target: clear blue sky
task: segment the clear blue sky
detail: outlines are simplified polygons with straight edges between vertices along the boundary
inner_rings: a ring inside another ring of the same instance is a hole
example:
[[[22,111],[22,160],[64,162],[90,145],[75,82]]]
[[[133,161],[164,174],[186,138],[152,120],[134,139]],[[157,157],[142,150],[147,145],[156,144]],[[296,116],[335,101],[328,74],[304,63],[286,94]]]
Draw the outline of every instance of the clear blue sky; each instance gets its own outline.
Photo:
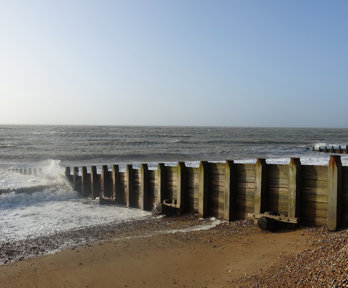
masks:
[[[0,124],[68,124],[117,125],[185,125],[238,126],[348,127],[348,1],[280,1],[256,0],[204,1],[200,0],[168,1],[134,0],[114,1],[28,1],[2,0],[0,8]]]

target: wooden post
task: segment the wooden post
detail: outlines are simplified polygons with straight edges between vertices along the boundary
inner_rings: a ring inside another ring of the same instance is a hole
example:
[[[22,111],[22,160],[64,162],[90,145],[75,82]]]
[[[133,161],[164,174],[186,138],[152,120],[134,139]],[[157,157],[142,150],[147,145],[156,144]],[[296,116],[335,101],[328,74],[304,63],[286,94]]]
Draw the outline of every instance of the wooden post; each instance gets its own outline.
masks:
[[[143,210],[148,210],[149,189],[148,188],[149,181],[148,172],[148,166],[147,164],[143,164],[141,165],[140,174],[141,172],[140,178],[141,176],[140,182],[139,201],[139,208]]]
[[[74,167],[73,170],[73,186],[75,191],[80,192],[79,190],[78,183],[78,178],[79,174],[78,176],[79,171],[78,167]]]
[[[299,218],[301,209],[300,208],[300,194],[301,188],[300,184],[301,180],[301,163],[299,158],[290,158],[289,169],[289,181],[288,185],[289,191],[288,212],[288,217],[290,217]]]
[[[327,223],[329,231],[336,231],[340,224],[341,205],[342,199],[341,200],[342,192],[342,168],[341,157],[336,155],[330,156],[328,171],[328,216]]]
[[[90,190],[91,192],[90,185],[90,178],[88,174],[87,173],[87,169],[85,166],[81,168],[82,186],[82,192],[81,192],[83,196],[90,196]]]
[[[132,165],[127,165],[126,170],[126,177],[127,185],[125,193],[126,201],[126,206],[129,207],[133,206],[135,204],[133,203],[134,197],[134,178],[133,169]]]
[[[158,166],[157,173],[158,171],[158,193],[157,197],[158,203],[162,203],[164,199],[165,192],[166,186],[166,177],[165,166],[163,163],[159,163]]]
[[[33,173],[32,172],[32,168],[28,168],[28,175],[32,175]]]
[[[65,176],[69,179],[71,171],[70,172],[70,167],[66,167],[65,170]]]
[[[38,175],[37,168],[33,168],[33,172],[34,176],[37,176]]]
[[[119,202],[120,198],[120,189],[119,176],[120,178],[119,170],[119,166],[117,165],[113,165],[112,172],[112,197],[115,201],[116,203]]]
[[[185,211],[186,201],[184,193],[185,185],[185,173],[186,167],[184,162],[178,162],[177,169],[177,203],[180,208],[180,211],[183,212]]]
[[[227,160],[225,163],[225,188],[224,197],[225,195],[224,202],[224,220],[231,221],[234,216],[236,213],[236,192],[234,188],[234,182],[233,184],[234,178],[234,161],[232,160]]]
[[[254,202],[254,213],[257,214],[264,213],[265,205],[266,180],[266,163],[265,159],[257,159],[256,166],[256,188]]]
[[[91,166],[90,183],[91,181],[91,195],[93,199],[94,199],[99,196],[98,190],[98,186],[97,171],[96,166]]]
[[[208,162],[206,161],[202,161],[200,162],[199,171],[199,218],[203,218],[207,216],[208,208]]]
[[[105,198],[106,193],[107,195],[108,181],[108,169],[107,165],[103,165],[101,170],[100,185],[100,195],[98,195],[102,198]]]

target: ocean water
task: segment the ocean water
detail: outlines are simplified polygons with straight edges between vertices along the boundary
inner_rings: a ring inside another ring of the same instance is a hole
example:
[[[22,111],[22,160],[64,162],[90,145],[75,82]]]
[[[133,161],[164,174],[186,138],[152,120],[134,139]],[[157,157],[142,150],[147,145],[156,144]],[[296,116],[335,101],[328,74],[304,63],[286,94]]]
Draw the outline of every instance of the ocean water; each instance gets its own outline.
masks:
[[[133,164],[137,167],[141,163],[148,163],[150,168],[155,168],[158,162],[164,162],[168,165],[172,165],[179,161],[185,161],[187,166],[198,166],[200,160],[221,161],[228,159],[238,162],[255,162],[255,158],[266,158],[268,163],[288,163],[290,157],[300,157],[303,164],[327,165],[329,154],[315,152],[308,148],[319,144],[346,145],[348,141],[348,129],[302,129],[280,128],[236,128],[190,127],[155,127],[67,126],[0,126],[0,241],[11,241],[48,235],[67,230],[119,221],[127,221],[151,216],[149,212],[112,206],[100,206],[96,201],[82,198],[74,192],[64,178],[64,167],[68,166],[120,164],[121,168],[128,164]],[[9,169],[15,168],[43,168],[43,173],[37,176],[17,174]],[[348,165],[348,156],[344,155],[342,161],[344,165]]]

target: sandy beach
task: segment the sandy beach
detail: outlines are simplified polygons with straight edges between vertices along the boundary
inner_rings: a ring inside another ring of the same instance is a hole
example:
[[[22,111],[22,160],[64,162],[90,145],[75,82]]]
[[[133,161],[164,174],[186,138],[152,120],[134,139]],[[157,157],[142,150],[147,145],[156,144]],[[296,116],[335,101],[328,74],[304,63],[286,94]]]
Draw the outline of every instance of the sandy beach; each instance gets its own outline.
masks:
[[[274,287],[275,283],[280,287],[320,287],[319,283],[337,283],[340,288],[346,276],[343,271],[347,266],[339,273],[337,263],[335,272],[330,272],[321,280],[319,270],[328,270],[317,264],[334,252],[336,257],[332,257],[330,264],[339,259],[339,252],[345,253],[347,234],[345,230],[334,233],[328,233],[322,228],[300,228],[296,230],[282,230],[275,233],[260,231],[252,221],[218,222],[214,219],[199,219],[195,214],[172,218],[153,218],[131,222],[126,224],[108,225],[64,233],[47,239],[32,240],[12,247],[1,247],[1,260],[9,263],[0,266],[0,287],[7,287]],[[62,251],[54,254],[33,257],[44,253],[45,249],[52,249],[52,244],[69,238],[74,243]],[[12,261],[27,257],[31,258],[10,263]],[[79,241],[82,234],[85,238],[83,242]],[[311,270],[312,265],[317,266],[317,270]],[[327,249],[332,250],[329,255]]]

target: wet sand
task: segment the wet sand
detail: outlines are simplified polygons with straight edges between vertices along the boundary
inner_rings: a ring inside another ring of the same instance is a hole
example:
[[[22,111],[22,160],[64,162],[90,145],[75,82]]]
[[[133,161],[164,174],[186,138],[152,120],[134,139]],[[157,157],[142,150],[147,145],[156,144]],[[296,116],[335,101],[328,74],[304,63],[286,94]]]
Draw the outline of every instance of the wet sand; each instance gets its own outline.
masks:
[[[210,225],[215,222],[208,219],[202,221],[196,216],[191,215],[182,217],[149,219],[120,225],[110,225],[77,232],[90,240],[84,242],[83,246],[79,246],[78,241],[71,247],[55,254],[35,257],[7,264],[0,266],[0,287],[235,287],[239,285],[246,287],[250,286],[244,281],[251,275],[258,275],[276,265],[281,265],[283,257],[293,257],[317,245],[315,236],[316,230],[304,228],[291,231],[282,231],[275,233],[261,231],[250,221],[238,221],[230,223],[222,223],[209,230],[187,232],[198,225]],[[186,232],[170,233],[173,229],[185,229]],[[72,237],[68,233],[65,237]],[[26,257],[25,252],[21,257]],[[51,242],[55,241],[53,236]]]

